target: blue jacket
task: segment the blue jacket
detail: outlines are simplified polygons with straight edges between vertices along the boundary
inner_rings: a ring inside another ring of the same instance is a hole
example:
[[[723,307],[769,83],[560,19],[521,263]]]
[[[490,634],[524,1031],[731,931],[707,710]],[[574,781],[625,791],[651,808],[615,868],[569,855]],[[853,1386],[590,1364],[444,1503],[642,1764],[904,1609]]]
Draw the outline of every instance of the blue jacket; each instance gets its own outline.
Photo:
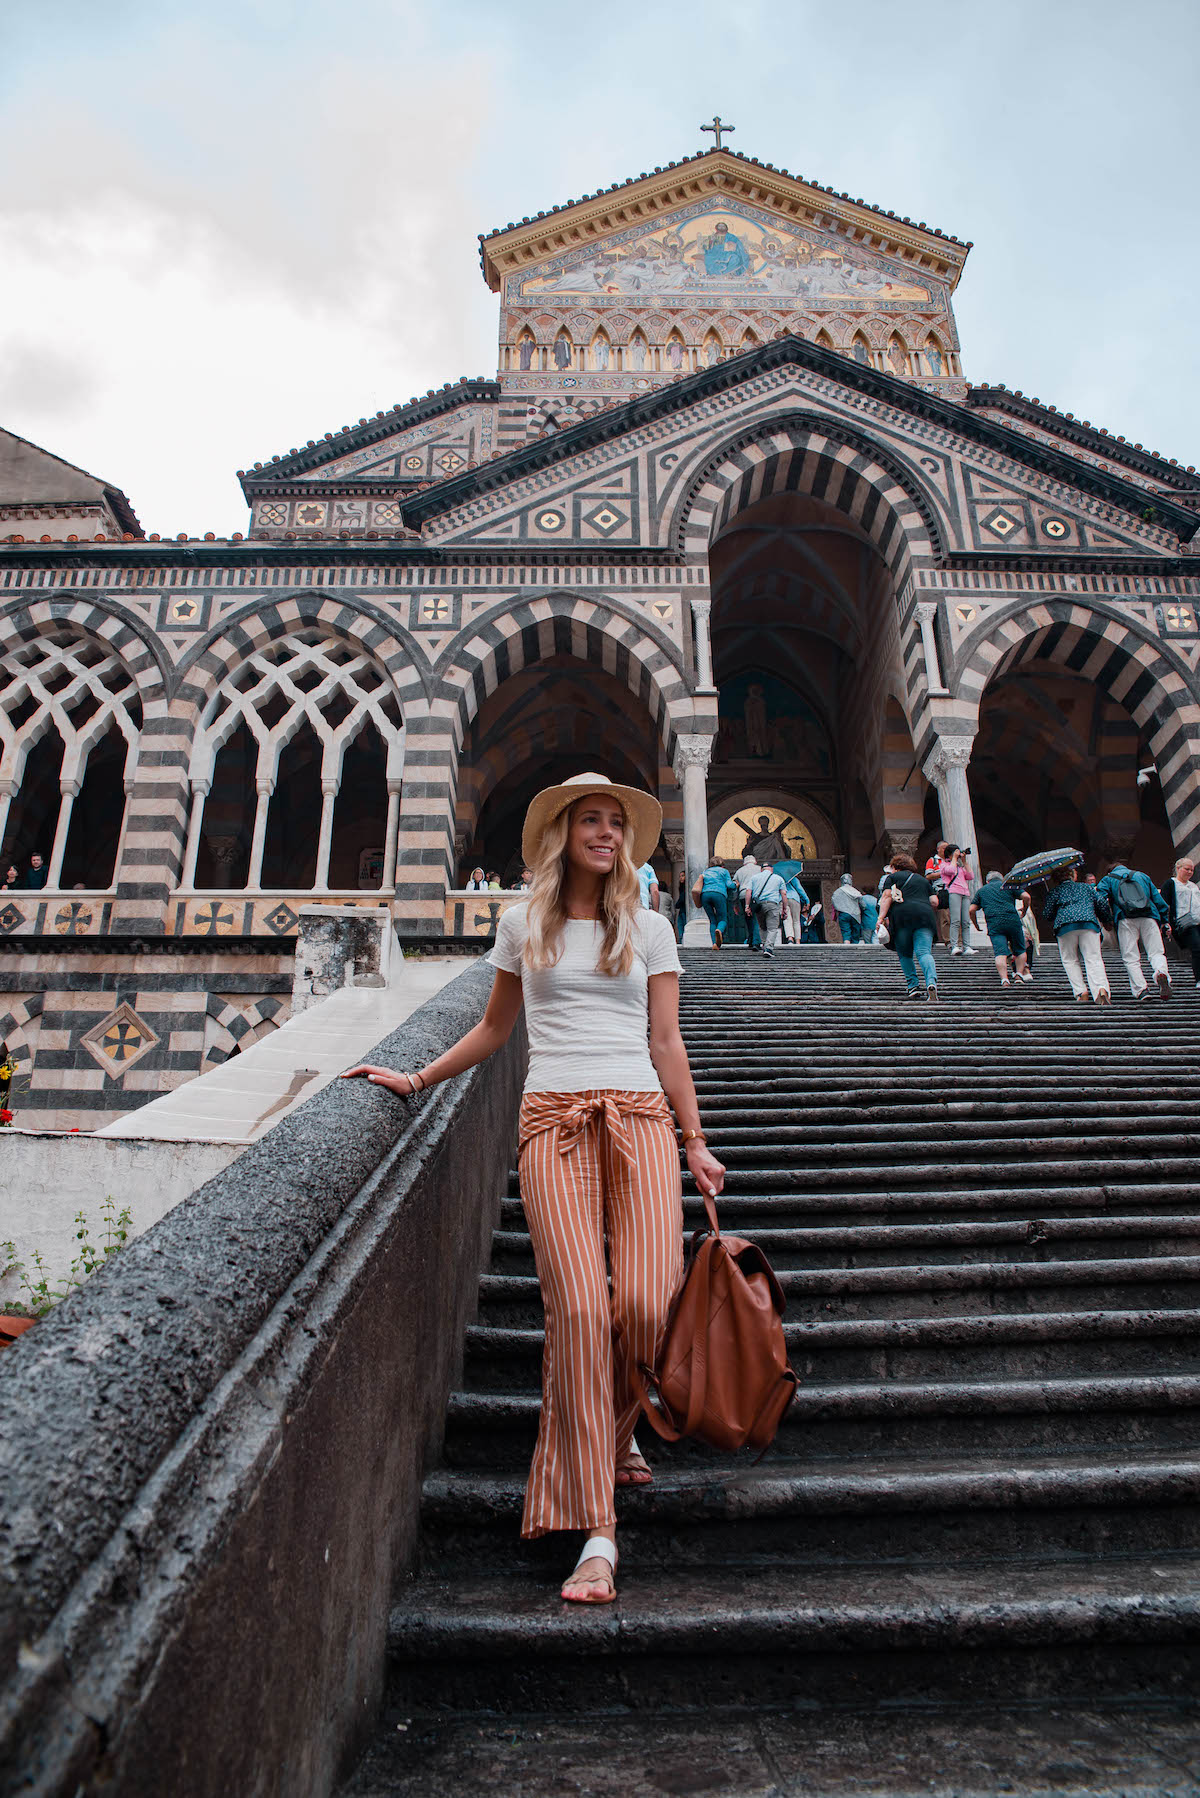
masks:
[[[1161,924],[1168,922],[1169,914],[1166,903],[1156,887],[1145,874],[1131,869],[1123,864],[1118,864],[1097,884],[1096,893],[1108,907],[1115,921],[1119,922],[1126,914],[1119,902],[1118,891],[1123,880],[1132,880],[1143,892],[1148,913]]]

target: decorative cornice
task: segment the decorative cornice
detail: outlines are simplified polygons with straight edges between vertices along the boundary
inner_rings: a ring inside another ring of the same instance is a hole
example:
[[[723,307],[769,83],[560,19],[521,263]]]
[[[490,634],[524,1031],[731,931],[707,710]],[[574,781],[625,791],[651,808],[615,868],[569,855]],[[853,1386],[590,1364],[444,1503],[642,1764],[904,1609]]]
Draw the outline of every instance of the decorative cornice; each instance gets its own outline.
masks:
[[[701,152],[497,230],[479,236],[481,269],[490,287],[497,292],[505,274],[640,223],[650,226],[658,214],[711,190],[731,192],[781,210],[798,224],[840,228],[850,239],[885,251],[889,244],[955,287],[971,245],[936,229],[781,170],[739,152],[724,148]]]
[[[511,482],[560,463],[583,450],[616,440],[636,429],[686,410],[698,401],[733,388],[753,376],[790,365],[807,369],[851,390],[1000,453],[1010,459],[1140,517],[1149,509],[1183,541],[1200,530],[1200,518],[1167,494],[1150,494],[1109,471],[1080,464],[1067,453],[1045,446],[960,404],[929,392],[906,379],[875,370],[793,334],[783,334],[772,341],[602,411],[553,435],[431,486],[403,506],[404,522],[416,527],[472,499],[500,490]]]
[[[239,471],[238,477],[246,493],[246,483],[273,477],[292,478],[378,442],[468,403],[498,403],[502,393],[498,381],[482,377],[460,377],[459,380],[376,414],[371,420],[360,419],[356,425],[343,427],[339,432],[325,434],[322,440],[310,440],[306,446],[254,465],[252,470]]]
[[[1200,476],[1193,467],[1186,468],[1154,451],[1147,451],[1140,445],[1131,445],[1099,428],[1001,385],[970,386],[963,403],[969,408],[989,408],[1002,411],[1048,432],[1079,448],[1125,465],[1148,478],[1200,497]]]

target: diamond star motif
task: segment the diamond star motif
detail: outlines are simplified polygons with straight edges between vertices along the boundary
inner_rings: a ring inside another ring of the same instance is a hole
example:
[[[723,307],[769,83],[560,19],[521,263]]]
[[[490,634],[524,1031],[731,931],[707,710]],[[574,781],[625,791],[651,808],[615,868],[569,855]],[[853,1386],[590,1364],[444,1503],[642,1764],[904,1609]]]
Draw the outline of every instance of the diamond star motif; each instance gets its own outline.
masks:
[[[983,521],[984,527],[1003,540],[1008,538],[1012,533],[1020,528],[1018,521],[1002,511],[997,511]]]
[[[583,516],[582,522],[606,538],[628,523],[628,515],[606,500],[594,507]]]
[[[560,511],[548,510],[537,514],[536,523],[539,529],[546,532],[556,532],[562,529],[565,522],[564,516]]]
[[[453,451],[448,451],[438,458],[438,466],[448,473],[453,472],[464,465],[464,459]]]
[[[153,1049],[161,1039],[127,1003],[123,1003],[81,1037],[80,1044],[111,1078],[118,1078]]]
[[[14,933],[24,921],[24,914],[14,903],[10,902],[0,912],[0,931],[7,935]]]
[[[424,598],[421,605],[421,621],[439,622],[444,621],[450,617],[450,602],[441,596],[432,596]]]

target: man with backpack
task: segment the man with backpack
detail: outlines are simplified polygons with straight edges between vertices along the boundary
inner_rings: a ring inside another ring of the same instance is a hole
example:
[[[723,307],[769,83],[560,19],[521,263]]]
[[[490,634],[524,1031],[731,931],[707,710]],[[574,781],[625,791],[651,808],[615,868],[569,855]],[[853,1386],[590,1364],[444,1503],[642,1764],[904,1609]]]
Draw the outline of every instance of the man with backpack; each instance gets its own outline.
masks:
[[[747,886],[748,903],[761,932],[764,959],[772,958],[779,933],[781,910],[785,896],[785,882],[768,861],[760,865]]]
[[[1155,885],[1143,872],[1132,870],[1122,862],[1117,862],[1096,886],[1096,895],[1114,919],[1119,949],[1128,975],[1132,995],[1137,1001],[1146,997],[1148,986],[1142,967],[1141,952],[1144,947],[1161,996],[1165,1000],[1171,997],[1171,983],[1160,926],[1169,924],[1168,907]]]

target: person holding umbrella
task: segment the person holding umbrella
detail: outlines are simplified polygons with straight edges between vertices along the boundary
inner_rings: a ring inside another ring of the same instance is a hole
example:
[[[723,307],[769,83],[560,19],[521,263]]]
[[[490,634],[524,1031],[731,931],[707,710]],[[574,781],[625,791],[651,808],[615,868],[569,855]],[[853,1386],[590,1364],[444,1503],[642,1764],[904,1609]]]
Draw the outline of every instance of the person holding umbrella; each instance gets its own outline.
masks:
[[[1089,992],[1097,1005],[1110,1005],[1111,997],[1102,953],[1101,924],[1095,888],[1078,880],[1078,863],[1055,871],[1051,890],[1043,908],[1043,916],[1055,931],[1062,964],[1078,1003],[1088,1003]],[[1015,868],[1009,878],[1010,884],[1016,872]]]

